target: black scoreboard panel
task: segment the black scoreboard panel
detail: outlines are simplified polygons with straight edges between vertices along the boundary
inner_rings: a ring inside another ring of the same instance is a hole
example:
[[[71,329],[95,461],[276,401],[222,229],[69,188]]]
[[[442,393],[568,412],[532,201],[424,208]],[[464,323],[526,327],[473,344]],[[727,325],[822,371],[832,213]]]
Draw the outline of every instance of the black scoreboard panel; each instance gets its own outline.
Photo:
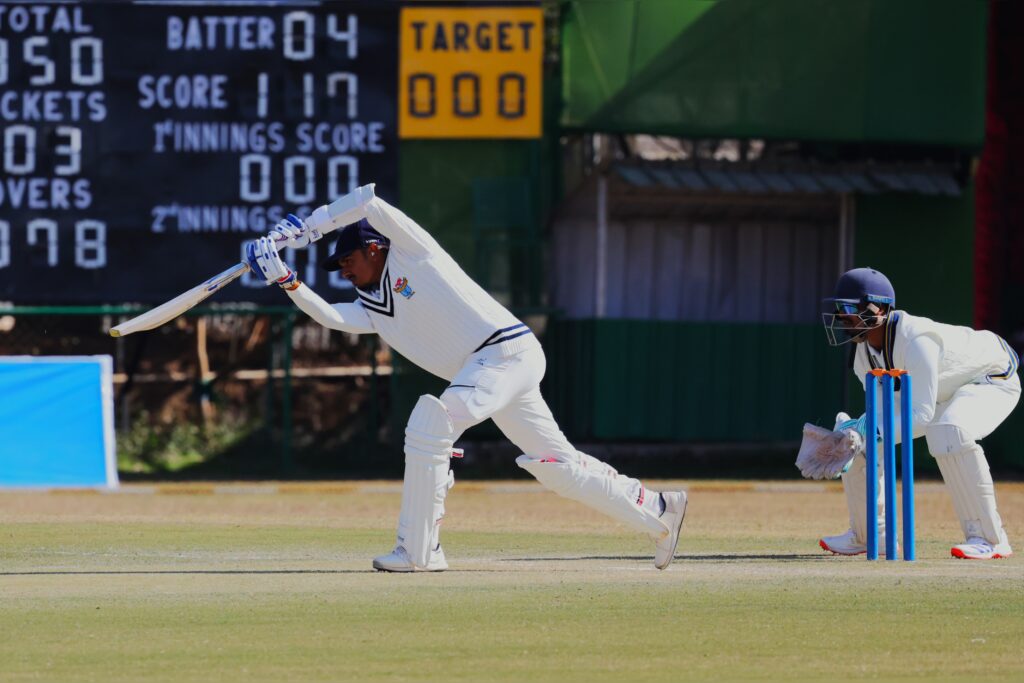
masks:
[[[21,304],[159,303],[240,261],[242,242],[264,234],[289,211],[303,216],[363,183],[376,182],[378,195],[394,200],[397,182],[396,88],[398,6],[381,2],[267,3],[92,3],[0,3],[0,300]],[[352,299],[350,283],[316,268],[330,237],[307,250],[284,252],[302,279],[330,300]],[[219,295],[216,300],[282,303],[279,292],[248,276]]]

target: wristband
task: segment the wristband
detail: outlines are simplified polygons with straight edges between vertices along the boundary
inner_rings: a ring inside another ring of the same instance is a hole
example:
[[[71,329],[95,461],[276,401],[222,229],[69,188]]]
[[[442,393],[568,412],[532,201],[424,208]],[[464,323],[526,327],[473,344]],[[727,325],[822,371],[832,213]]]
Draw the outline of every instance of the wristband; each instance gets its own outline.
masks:
[[[281,288],[287,291],[293,291],[298,288],[301,283],[297,278],[297,274],[292,270],[288,275],[278,280],[277,283]]]

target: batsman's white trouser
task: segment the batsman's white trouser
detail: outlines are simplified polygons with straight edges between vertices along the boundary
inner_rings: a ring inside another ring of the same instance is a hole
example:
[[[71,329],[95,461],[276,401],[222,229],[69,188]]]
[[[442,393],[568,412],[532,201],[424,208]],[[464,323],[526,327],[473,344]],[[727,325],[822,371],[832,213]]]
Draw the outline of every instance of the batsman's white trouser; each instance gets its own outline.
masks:
[[[516,461],[544,485],[562,495],[583,503],[637,530],[659,539],[668,529],[643,503],[647,494],[641,482],[620,474],[610,466],[575,449],[560,430],[540,392],[539,385],[546,369],[545,355],[539,347],[510,356],[500,356],[496,347],[488,347],[471,357],[440,398],[451,416],[456,438],[470,427],[490,417],[499,428],[525,455]]]

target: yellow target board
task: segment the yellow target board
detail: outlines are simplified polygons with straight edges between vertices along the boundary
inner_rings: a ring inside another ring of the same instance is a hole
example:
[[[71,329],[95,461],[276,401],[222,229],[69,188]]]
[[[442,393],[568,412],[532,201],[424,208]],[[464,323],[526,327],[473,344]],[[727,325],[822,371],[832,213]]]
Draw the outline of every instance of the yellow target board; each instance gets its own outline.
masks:
[[[399,90],[399,137],[407,138],[539,138],[542,131],[542,87],[543,15],[540,7],[408,8],[401,9],[401,48]]]

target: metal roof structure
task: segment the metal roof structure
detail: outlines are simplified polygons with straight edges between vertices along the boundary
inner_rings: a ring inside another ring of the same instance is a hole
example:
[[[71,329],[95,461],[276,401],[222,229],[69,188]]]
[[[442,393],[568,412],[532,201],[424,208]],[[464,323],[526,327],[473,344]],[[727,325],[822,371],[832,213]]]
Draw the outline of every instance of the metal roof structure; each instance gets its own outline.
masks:
[[[959,197],[964,189],[957,179],[957,169],[952,165],[918,164],[876,164],[868,162],[835,166],[805,162],[780,163],[773,161],[733,162],[716,162],[701,160],[673,162],[614,162],[610,169],[620,180],[633,187],[654,190],[669,190],[686,193],[704,193],[738,195],[765,195],[878,194],[890,192],[911,193],[923,195]]]

